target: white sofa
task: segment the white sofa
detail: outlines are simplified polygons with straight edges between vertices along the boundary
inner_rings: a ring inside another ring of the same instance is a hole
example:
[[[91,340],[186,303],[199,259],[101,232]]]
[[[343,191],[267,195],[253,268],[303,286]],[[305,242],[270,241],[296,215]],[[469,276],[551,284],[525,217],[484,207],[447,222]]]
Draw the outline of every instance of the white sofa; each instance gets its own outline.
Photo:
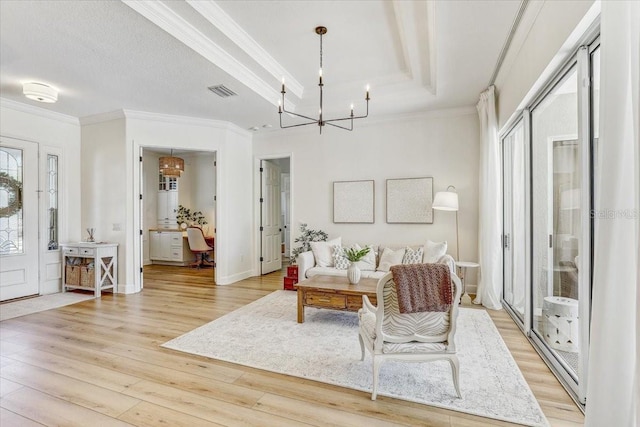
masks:
[[[296,259],[298,267],[298,276],[300,281],[318,275],[340,276],[347,277],[347,269],[339,269],[334,266],[318,266],[313,251],[302,252]],[[396,245],[387,246],[381,245],[373,247],[376,254],[376,269],[361,269],[361,277],[379,279],[389,272],[386,270],[380,270],[380,260],[385,247],[393,249],[401,249],[405,247],[409,247],[413,249],[420,247],[419,245],[408,245],[404,246]],[[455,266],[455,261],[451,256],[446,253],[435,258],[437,263],[443,263],[449,266],[452,275],[456,275]],[[424,250],[425,254],[425,263],[427,258],[426,254],[427,250]],[[446,252],[446,242],[444,248],[442,252]]]

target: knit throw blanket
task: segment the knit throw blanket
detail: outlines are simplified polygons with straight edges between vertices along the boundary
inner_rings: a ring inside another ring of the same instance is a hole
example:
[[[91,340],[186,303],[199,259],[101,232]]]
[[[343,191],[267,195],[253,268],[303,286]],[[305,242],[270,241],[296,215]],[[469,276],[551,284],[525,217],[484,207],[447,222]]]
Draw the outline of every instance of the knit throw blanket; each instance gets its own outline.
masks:
[[[409,264],[392,266],[391,270],[396,287],[399,309],[400,313],[434,312],[444,312],[449,310],[452,303],[452,292],[450,270],[446,264]]]

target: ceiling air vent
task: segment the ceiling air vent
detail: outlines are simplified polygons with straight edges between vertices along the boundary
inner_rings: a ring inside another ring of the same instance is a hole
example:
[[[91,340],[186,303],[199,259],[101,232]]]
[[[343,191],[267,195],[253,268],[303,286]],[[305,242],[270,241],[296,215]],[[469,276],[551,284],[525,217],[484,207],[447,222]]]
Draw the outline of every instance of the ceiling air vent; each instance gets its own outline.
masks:
[[[215,94],[221,97],[225,98],[233,96],[237,96],[237,94],[228,88],[223,85],[215,85],[217,86],[212,86],[208,87],[209,90]]]

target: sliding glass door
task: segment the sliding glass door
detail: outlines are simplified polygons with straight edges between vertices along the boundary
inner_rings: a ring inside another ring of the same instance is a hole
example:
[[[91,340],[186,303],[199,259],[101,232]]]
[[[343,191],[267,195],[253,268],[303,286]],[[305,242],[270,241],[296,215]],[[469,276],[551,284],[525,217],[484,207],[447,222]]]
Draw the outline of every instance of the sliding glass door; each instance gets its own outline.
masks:
[[[561,380],[580,402],[585,403],[591,296],[592,229],[594,168],[598,137],[599,64],[600,58],[598,40],[581,48],[502,137],[503,163],[503,235],[504,277],[503,300],[506,307]]]
[[[526,243],[527,231],[526,208],[528,204],[526,198],[526,178],[527,174],[526,157],[525,127],[524,119],[517,122],[515,126],[502,139],[503,163],[503,222],[504,226],[503,241],[503,264],[504,268],[503,297],[508,309],[516,318],[520,325],[524,329],[527,284],[526,265],[526,259],[527,247]]]

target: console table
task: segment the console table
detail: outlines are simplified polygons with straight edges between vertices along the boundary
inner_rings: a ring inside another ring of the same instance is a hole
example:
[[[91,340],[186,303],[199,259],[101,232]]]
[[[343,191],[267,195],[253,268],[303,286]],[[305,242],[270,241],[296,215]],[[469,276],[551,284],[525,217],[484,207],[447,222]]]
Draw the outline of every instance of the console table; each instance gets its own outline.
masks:
[[[62,277],[63,281],[62,291],[64,292],[68,289],[80,289],[93,291],[96,297],[100,297],[102,290],[110,289],[115,290],[117,285],[117,243],[100,243],[80,242],[73,243],[61,244],[63,257],[62,264]]]

